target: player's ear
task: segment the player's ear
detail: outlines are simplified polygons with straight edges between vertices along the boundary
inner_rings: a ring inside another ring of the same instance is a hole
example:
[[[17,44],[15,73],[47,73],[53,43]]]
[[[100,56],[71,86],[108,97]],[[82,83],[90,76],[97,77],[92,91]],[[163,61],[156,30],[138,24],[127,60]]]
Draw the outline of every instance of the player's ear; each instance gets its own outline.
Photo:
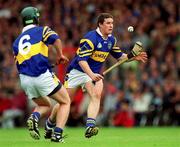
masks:
[[[103,23],[99,23],[99,25],[97,26],[102,27]]]

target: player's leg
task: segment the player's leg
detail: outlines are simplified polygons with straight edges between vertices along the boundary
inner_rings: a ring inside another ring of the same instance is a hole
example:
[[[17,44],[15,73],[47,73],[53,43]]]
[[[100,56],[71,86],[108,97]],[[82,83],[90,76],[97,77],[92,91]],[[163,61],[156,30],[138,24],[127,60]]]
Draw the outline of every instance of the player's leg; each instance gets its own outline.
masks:
[[[53,134],[51,140],[51,141],[58,142],[63,142],[63,136],[62,138],[63,129],[65,125],[68,118],[70,107],[70,98],[65,88],[62,86],[57,92],[49,96],[52,98],[57,101],[60,105],[58,106],[57,104],[55,107],[54,114],[54,116],[56,112],[56,128],[55,126]]]
[[[56,117],[59,106],[59,103],[55,104],[55,105],[52,110],[49,117],[48,118],[45,123],[45,130],[44,135],[45,139],[51,139],[53,131],[56,125]]]
[[[47,96],[52,98],[57,101],[60,105],[57,110],[56,125],[56,126],[54,129],[54,133],[57,134],[57,140],[55,141],[60,141],[61,143],[63,128],[67,120],[68,114],[69,116],[70,103],[70,99],[68,94],[66,90],[62,85],[58,79],[56,76],[54,76],[56,75],[48,70],[46,72],[37,77],[33,80],[33,88],[35,92],[41,96]],[[61,138],[58,138],[59,137]]]
[[[59,106],[59,104],[56,104],[53,108],[53,109],[49,117],[46,121],[45,126],[45,131],[44,136],[46,139],[50,139],[52,135],[54,129],[56,125],[56,117]],[[71,101],[74,96],[77,90],[77,88],[68,88],[66,89],[71,99]]]
[[[99,81],[94,84],[91,82],[86,83],[85,88],[86,88],[88,93],[90,96],[90,102],[88,108],[87,113],[86,128],[85,137],[90,138],[92,136],[96,135],[98,132],[98,127],[96,127],[96,118],[98,114],[100,106],[101,95],[102,93],[103,87],[103,83],[101,79],[100,81]]]
[[[32,138],[36,139],[40,139],[40,135],[39,131],[38,126],[39,119],[45,115],[50,111],[51,107],[51,103],[49,99],[47,98],[49,97],[40,97],[38,98],[34,98],[32,99],[37,105],[34,110],[32,114],[30,116],[27,121],[27,125],[29,130],[29,132]]]
[[[47,98],[49,97],[44,96],[44,97],[40,95],[38,91],[40,88],[36,89],[37,85],[36,82],[37,82],[41,85],[45,85],[45,84],[40,82],[43,81],[39,78],[41,78],[41,74],[40,76],[35,78],[36,77],[31,77],[26,75],[20,74],[20,81],[22,89],[24,90],[29,99],[34,101],[37,105],[34,110],[32,114],[30,116],[27,121],[28,128],[31,136],[35,139],[39,139],[40,137],[39,131],[38,128],[38,123],[39,119],[43,116],[50,110],[51,106],[51,101]]]

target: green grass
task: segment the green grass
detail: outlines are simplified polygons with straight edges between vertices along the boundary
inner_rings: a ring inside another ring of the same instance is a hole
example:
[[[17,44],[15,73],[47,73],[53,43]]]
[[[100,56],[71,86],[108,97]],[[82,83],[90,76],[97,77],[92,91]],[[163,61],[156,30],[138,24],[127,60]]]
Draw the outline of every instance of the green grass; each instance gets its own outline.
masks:
[[[43,139],[43,129],[41,129],[41,139],[37,141],[32,139],[29,135],[27,130],[25,128],[9,129],[0,129],[0,147],[54,147],[58,146],[69,147],[180,147],[180,128],[176,127],[163,128],[152,128],[148,127],[150,128],[129,128],[131,129],[123,128],[100,128],[100,131],[98,135],[90,139],[88,139],[84,138],[84,129],[82,128],[66,128],[64,132],[68,134],[68,137],[64,140],[67,142],[63,144],[57,143],[53,143],[48,140]]]

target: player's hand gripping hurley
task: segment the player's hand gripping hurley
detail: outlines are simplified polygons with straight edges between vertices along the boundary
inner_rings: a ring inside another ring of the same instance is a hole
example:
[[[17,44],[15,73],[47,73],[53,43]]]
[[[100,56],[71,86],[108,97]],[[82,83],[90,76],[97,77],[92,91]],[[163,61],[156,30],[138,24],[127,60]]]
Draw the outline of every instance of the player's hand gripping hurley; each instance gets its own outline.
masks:
[[[143,50],[142,43],[138,41],[139,42],[136,42],[130,54],[131,57],[134,57],[140,54]],[[115,68],[128,60],[129,60],[128,56],[123,58],[122,58],[116,63],[112,66],[103,72],[103,77],[105,75]]]

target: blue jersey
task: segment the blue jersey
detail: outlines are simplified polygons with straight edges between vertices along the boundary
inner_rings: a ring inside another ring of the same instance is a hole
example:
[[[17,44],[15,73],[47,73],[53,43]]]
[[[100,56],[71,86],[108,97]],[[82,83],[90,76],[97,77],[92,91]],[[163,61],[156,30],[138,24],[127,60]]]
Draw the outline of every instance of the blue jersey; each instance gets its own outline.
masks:
[[[68,67],[67,72],[68,74],[72,69],[76,69],[82,72],[84,72],[80,66],[79,66],[78,62],[83,60],[87,62],[89,66],[94,73],[99,73],[102,67],[103,63],[106,59],[108,57],[109,53],[115,58],[117,59],[122,56],[123,53],[122,53],[120,49],[116,47],[116,39],[113,35],[109,35],[107,39],[103,39],[102,35],[98,29],[91,31],[86,34],[83,39],[80,40],[80,44],[75,56]]]
[[[17,37],[13,44],[13,50],[17,67],[18,71],[20,74],[24,74],[29,76],[33,76],[36,77],[43,73],[45,73],[47,70],[48,68],[50,71],[50,67],[48,59],[48,45],[54,43],[56,39],[60,38],[59,37],[55,32],[48,27],[41,27],[35,26],[25,31]]]

